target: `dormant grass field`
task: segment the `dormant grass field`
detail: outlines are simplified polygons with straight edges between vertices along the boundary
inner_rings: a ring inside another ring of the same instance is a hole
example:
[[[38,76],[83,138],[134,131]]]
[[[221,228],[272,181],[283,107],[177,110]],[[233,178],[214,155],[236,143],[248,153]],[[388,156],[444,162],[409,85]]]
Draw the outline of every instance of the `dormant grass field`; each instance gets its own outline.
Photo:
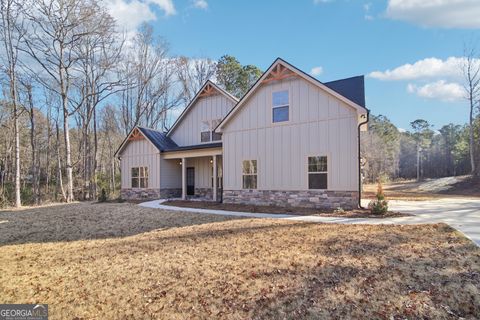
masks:
[[[50,319],[306,319],[416,319],[420,318],[439,319],[477,319],[480,314],[480,250],[460,234],[444,224],[417,226],[385,226],[316,224],[262,219],[244,219],[147,209],[131,204],[100,204],[81,203],[15,211],[0,211],[0,303],[49,303]]]

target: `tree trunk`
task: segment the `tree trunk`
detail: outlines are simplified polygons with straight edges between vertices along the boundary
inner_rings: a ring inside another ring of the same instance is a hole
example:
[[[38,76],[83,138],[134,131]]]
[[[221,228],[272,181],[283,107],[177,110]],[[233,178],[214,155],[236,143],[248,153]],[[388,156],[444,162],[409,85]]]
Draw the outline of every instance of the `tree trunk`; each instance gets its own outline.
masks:
[[[474,109],[474,98],[472,94],[472,90],[470,90],[469,100],[470,102],[469,126],[469,146],[470,158],[471,170],[471,174],[476,175],[475,161],[474,146],[474,113],[473,115]]]
[[[420,181],[420,148],[417,144],[417,179],[415,180]]]
[[[67,201],[67,197],[63,186],[62,169],[61,163],[60,148],[60,142],[58,121],[56,124],[56,139],[57,159],[57,176],[56,187],[55,200],[57,200],[58,193],[62,192],[61,193],[64,200],[65,201]]]
[[[94,140],[94,146],[92,164],[93,162],[93,181],[92,186],[93,188],[92,193],[95,200],[97,200],[97,182],[98,184],[97,177],[97,160],[98,144],[97,125],[96,112],[96,108],[94,108],[93,111],[93,120]]]
[[[69,119],[68,110],[66,110],[67,105],[66,101],[66,97],[62,97],[64,109],[64,121],[63,125],[64,129],[65,151],[66,155],[66,163],[67,185],[67,202],[71,202],[74,201],[73,188],[73,171],[71,159],[71,149],[69,131],[69,122],[68,124]]]
[[[15,206],[17,207],[21,207],[21,203],[20,182],[20,144],[19,137],[18,120],[17,107],[15,102],[14,105],[14,124],[15,146]]]

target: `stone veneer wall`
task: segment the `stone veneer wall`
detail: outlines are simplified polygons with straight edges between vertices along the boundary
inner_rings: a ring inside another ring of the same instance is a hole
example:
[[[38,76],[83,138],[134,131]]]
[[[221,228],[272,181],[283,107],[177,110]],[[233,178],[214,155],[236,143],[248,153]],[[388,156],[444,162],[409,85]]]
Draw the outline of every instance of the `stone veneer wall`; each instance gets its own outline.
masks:
[[[121,198],[127,200],[157,199],[164,198],[177,198],[181,197],[181,193],[182,193],[181,189],[142,189],[130,188],[121,189]]]
[[[156,199],[160,198],[160,190],[158,189],[147,189],[127,188],[123,188],[125,189],[121,189],[121,198],[127,200],[132,200],[151,199]]]
[[[212,188],[195,188],[195,195],[192,196],[190,195],[186,197],[190,198],[202,198],[211,200],[213,197]]]
[[[168,188],[170,189],[162,188],[164,189],[160,189],[160,198],[164,199],[173,198],[180,198],[182,194],[182,189],[180,188]]]
[[[344,209],[352,209],[357,207],[358,203],[358,191],[340,191],[318,190],[292,191],[258,190],[223,190],[223,203],[247,204],[271,206],[271,205],[287,207],[302,207],[324,209],[335,209],[340,207]]]

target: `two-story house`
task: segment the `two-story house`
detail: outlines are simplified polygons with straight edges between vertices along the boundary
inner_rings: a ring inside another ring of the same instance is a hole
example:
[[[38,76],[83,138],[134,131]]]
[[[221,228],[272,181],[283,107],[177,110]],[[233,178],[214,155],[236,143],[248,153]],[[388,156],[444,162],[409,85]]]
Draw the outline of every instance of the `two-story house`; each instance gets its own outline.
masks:
[[[361,129],[366,127],[368,112],[365,106],[364,81],[363,76],[323,83],[283,60],[278,58],[240,100],[208,80],[178,118],[169,131],[165,133],[141,127],[134,128],[115,154],[121,159],[122,197],[128,199],[148,198],[197,197],[230,203],[328,208],[352,208],[358,205],[360,194],[359,137]]]

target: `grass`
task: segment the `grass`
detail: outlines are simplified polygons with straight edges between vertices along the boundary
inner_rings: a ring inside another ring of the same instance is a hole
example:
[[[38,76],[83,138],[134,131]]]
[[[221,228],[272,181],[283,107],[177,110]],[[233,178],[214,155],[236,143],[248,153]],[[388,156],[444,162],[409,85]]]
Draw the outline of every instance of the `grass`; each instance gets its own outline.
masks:
[[[388,319],[455,319],[459,317],[474,319],[480,314],[480,250],[463,236],[444,224],[415,226],[311,224],[281,220],[250,219],[182,213],[143,208],[130,204],[86,204],[85,203],[19,211],[0,212],[0,289],[1,303],[48,303],[51,319],[75,318],[80,319],[108,318],[143,319]]]
[[[480,198],[480,178],[476,178],[471,176],[458,176],[456,177],[449,177],[433,179],[426,179],[419,182],[412,180],[397,181],[384,183],[383,187],[387,200],[393,200],[422,201],[446,198]],[[364,185],[363,197],[373,199],[375,196],[377,184],[368,184]]]
[[[162,205],[167,205],[181,207],[232,211],[256,213],[288,214],[291,215],[309,215],[329,217],[360,218],[379,218],[396,217],[409,216],[406,214],[395,212],[388,212],[382,215],[377,215],[373,214],[367,209],[341,210],[333,210],[309,208],[292,207],[269,206],[238,204],[222,203],[210,201],[186,200],[170,200],[162,203]]]

